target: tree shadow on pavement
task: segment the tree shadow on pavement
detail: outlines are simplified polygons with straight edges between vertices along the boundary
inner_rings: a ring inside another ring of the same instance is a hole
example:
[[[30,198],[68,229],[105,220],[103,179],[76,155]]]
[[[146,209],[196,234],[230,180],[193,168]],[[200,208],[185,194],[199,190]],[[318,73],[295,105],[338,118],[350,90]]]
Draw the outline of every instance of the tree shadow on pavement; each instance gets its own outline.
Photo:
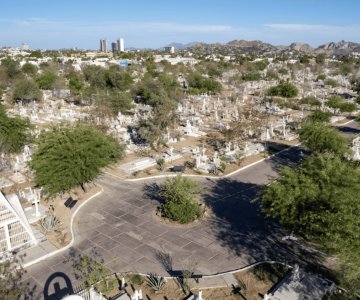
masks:
[[[265,218],[260,209],[259,200],[261,193],[261,186],[254,184],[241,182],[229,179],[222,179],[214,182],[210,192],[203,197],[205,204],[213,211],[213,216],[207,222],[213,233],[220,242],[222,247],[226,247],[231,254],[246,259],[249,264],[257,261],[268,260],[274,260],[286,263],[292,265],[296,263],[303,265],[310,263],[314,264],[319,262],[323,259],[321,253],[311,250],[291,241],[281,241],[285,234],[280,225],[273,221]]]
[[[292,168],[297,167],[300,163],[302,159],[308,155],[308,151],[307,151],[300,147],[295,146],[290,148],[289,148],[269,158],[268,159],[268,160],[271,164],[272,169],[277,172],[279,172],[282,168],[286,166]]]
[[[156,201],[159,205],[160,204],[164,203],[165,199],[160,195],[161,189],[160,185],[154,182],[146,184],[143,186],[144,198],[152,201]]]

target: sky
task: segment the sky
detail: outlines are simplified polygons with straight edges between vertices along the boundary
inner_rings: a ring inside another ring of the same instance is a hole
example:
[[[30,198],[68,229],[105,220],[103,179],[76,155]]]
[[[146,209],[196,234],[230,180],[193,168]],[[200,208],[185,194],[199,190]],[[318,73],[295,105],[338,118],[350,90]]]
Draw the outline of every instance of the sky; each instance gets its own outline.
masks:
[[[1,0],[0,11],[0,47],[5,46],[19,47],[23,42],[27,42],[32,49],[59,49],[63,48],[98,49],[101,37],[107,39],[109,44],[122,36],[125,40],[125,47],[148,48],[160,48],[172,42],[187,43],[191,42],[226,43],[232,40],[260,40],[276,45],[288,45],[293,42],[305,43],[316,46],[329,42],[342,40],[360,42],[360,0],[209,0],[102,0],[61,0],[57,1],[45,0]]]

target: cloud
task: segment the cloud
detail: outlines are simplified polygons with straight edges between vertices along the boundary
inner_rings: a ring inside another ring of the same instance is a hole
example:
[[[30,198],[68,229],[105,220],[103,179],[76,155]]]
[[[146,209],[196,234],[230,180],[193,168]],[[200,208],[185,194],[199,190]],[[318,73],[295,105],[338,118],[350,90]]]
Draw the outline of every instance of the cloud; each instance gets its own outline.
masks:
[[[344,26],[335,25],[313,24],[281,23],[279,24],[265,24],[264,27],[269,30],[287,32],[297,32],[320,33],[324,33],[328,34],[339,33],[358,33],[360,29],[360,25],[354,25],[348,26],[350,25]]]

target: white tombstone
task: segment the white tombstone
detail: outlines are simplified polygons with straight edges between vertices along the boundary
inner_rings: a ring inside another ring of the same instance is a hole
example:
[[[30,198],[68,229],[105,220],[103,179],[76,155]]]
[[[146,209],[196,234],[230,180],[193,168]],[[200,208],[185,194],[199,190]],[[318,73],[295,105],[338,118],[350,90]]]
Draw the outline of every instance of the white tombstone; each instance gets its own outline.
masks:
[[[198,155],[196,157],[196,168],[199,168],[201,164],[201,157],[202,156]]]
[[[139,288],[138,294],[138,298],[139,300],[143,300],[142,290],[140,289]]]
[[[135,290],[135,291],[132,297],[131,296],[131,300],[139,300],[139,295],[138,290]]]
[[[296,282],[298,282],[300,279],[300,269],[298,264],[295,264],[295,265],[292,271],[292,280]]]
[[[216,108],[215,110],[214,117],[217,122],[219,119],[218,112]]]
[[[125,289],[126,285],[125,279],[126,278],[122,277],[120,287],[122,290]]]
[[[15,173],[18,173],[20,170],[20,161],[19,156],[16,156],[16,160],[14,165]]]

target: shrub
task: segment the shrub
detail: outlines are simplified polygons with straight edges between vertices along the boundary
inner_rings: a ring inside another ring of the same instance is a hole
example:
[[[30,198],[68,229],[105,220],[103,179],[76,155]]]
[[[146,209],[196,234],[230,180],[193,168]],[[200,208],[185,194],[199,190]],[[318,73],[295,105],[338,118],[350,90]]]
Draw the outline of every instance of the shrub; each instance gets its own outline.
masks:
[[[282,82],[276,86],[270,87],[271,88],[267,91],[267,95],[270,96],[278,96],[288,98],[296,97],[298,93],[298,88],[297,90],[296,86],[289,82]]]
[[[320,110],[316,110],[309,118],[312,122],[329,122],[331,114],[328,112],[324,112]]]
[[[165,216],[170,219],[178,222],[184,224],[191,222],[203,215],[203,211],[200,206],[196,198],[200,194],[198,186],[196,182],[190,179],[185,177],[178,176],[173,178],[168,178],[161,186],[161,196],[165,199],[165,203],[162,206],[162,211]]]
[[[143,279],[141,275],[137,274],[136,274],[132,276],[131,279],[132,284],[137,285],[139,285],[143,283]]]
[[[156,275],[155,273],[149,273],[147,277],[147,282],[149,287],[150,287],[155,291],[159,291],[165,287],[166,282],[164,278],[164,277]]]

